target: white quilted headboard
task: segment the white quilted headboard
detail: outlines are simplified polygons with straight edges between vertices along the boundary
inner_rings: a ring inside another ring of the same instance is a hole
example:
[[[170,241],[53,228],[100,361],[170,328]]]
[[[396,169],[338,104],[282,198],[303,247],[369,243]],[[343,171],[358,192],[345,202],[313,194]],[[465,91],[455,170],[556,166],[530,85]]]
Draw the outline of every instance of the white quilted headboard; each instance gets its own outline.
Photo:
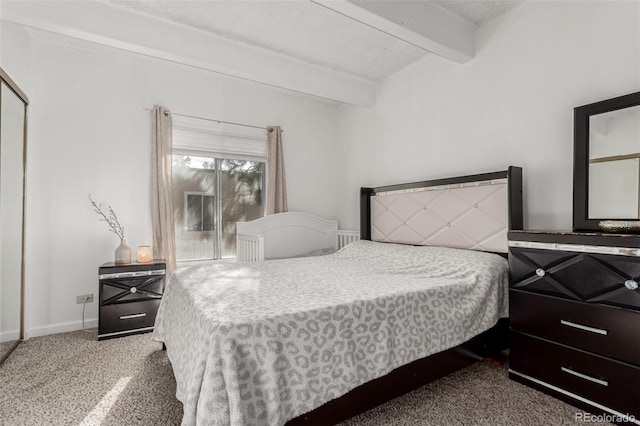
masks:
[[[363,188],[361,192],[367,198],[369,213],[369,238],[374,241],[388,242],[418,245],[428,245],[470,249],[502,253],[508,252],[507,233],[510,229],[522,229],[522,221],[521,168],[510,167],[508,171],[376,188]],[[516,176],[515,183],[512,174]]]

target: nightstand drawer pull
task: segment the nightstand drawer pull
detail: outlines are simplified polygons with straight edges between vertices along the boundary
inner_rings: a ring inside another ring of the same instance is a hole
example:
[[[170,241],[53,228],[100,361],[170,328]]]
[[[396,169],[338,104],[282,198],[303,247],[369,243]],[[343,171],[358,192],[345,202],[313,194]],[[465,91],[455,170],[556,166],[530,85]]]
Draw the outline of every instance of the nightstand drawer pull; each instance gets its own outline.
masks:
[[[130,290],[131,293],[135,293],[137,292],[137,288],[135,287],[131,287]]]
[[[630,290],[634,290],[638,289],[638,282],[637,282],[634,280],[629,280],[625,281],[625,287],[629,289]]]
[[[584,325],[572,322],[570,321],[562,320],[559,322],[563,325],[594,333],[602,335],[608,335],[608,331],[607,330],[591,327]]]
[[[123,320],[137,318],[144,317],[148,314],[146,313],[140,313],[136,314],[132,314],[128,315],[120,316],[120,320]]]
[[[544,277],[546,275],[546,271],[544,269],[540,268],[537,268],[535,272],[537,276],[542,277]]]
[[[599,384],[603,386],[608,386],[608,381],[607,381],[589,376],[575,371],[569,368],[563,367],[561,367],[561,371],[592,382]]]

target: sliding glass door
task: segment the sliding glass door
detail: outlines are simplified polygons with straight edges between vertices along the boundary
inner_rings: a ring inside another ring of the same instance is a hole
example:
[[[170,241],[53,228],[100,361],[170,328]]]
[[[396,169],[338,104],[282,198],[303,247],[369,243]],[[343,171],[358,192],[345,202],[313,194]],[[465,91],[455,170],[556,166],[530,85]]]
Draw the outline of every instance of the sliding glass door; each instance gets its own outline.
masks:
[[[173,158],[173,200],[176,243],[176,256],[178,261],[201,260],[232,258],[236,256],[236,239],[235,222],[256,219],[264,215],[265,162],[242,159],[218,158],[214,155],[181,153],[174,153]]]

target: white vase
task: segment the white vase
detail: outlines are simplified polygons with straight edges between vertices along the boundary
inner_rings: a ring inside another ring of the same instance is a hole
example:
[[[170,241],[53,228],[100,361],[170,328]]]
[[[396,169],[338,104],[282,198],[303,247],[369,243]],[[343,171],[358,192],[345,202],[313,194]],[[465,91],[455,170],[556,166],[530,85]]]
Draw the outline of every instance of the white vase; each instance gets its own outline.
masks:
[[[115,253],[115,264],[127,264],[131,263],[131,249],[126,243],[126,239],[121,239],[120,245],[116,248]]]

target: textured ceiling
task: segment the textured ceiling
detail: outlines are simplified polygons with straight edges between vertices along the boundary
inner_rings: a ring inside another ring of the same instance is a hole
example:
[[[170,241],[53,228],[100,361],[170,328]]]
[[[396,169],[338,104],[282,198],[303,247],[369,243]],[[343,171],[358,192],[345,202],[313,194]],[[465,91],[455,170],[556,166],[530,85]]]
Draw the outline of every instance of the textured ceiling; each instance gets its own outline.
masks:
[[[425,50],[403,41],[308,0],[220,0],[210,1],[174,0],[102,0],[114,5],[219,35],[235,41],[259,47],[310,63],[373,81],[380,81],[427,54]],[[499,1],[481,0],[471,1],[449,0],[433,0],[436,4],[465,19],[480,25],[519,4],[521,0]]]
[[[309,1],[279,1],[275,0],[261,1],[194,1],[182,0],[160,1],[108,0],[113,4],[219,35],[237,41],[260,47],[315,64],[370,80],[381,80],[425,55],[426,51]]]

